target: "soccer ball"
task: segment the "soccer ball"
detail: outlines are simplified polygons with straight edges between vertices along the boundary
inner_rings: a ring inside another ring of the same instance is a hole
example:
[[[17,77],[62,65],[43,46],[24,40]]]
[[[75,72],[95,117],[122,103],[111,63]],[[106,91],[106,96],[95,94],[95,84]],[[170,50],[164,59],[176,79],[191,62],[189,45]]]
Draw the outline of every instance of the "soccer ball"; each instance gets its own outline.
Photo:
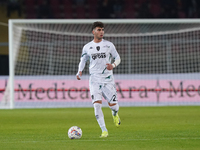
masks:
[[[76,126],[73,126],[69,128],[68,133],[68,137],[71,139],[80,139],[82,136],[82,131],[80,127]]]

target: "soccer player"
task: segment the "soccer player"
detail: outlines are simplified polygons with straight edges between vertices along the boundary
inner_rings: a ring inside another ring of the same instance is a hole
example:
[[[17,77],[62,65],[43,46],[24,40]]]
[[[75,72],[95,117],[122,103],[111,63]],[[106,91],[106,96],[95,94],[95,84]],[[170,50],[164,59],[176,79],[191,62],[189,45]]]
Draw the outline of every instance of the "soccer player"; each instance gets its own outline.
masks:
[[[113,121],[114,119],[114,123],[118,128],[120,125],[120,119],[118,114],[119,108],[116,89],[113,74],[113,69],[119,65],[121,60],[119,55],[113,43],[103,39],[104,33],[104,24],[101,22],[94,22],[92,26],[92,32],[94,36],[94,40],[90,42],[85,45],[82,50],[82,54],[79,65],[78,72],[76,76],[78,80],[81,80],[82,72],[85,66],[87,60],[89,60],[90,64],[89,69],[90,74],[89,83],[90,92],[94,109],[95,116],[100,127],[102,131],[102,133],[100,137],[103,138],[108,136],[108,131],[105,124],[104,117],[102,110],[102,95],[107,101],[109,106],[112,111]],[[111,64],[111,58],[113,58],[115,62]]]

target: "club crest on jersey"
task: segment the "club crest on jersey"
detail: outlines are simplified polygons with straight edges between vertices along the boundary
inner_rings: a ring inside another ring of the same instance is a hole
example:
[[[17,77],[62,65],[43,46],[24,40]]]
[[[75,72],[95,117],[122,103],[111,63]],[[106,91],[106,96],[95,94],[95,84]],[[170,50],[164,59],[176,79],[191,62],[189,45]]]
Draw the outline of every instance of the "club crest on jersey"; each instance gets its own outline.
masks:
[[[100,50],[100,46],[98,46],[95,48],[99,51]]]

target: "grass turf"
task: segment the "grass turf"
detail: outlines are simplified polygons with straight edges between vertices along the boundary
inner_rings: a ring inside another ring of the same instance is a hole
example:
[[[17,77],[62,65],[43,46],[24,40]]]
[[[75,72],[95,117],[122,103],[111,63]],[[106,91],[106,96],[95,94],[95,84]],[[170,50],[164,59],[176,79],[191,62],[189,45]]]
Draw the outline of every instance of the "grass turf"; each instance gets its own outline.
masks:
[[[75,108],[53,109],[24,109],[4,110],[0,110],[0,149],[4,150],[5,149],[39,149],[43,150],[48,149],[56,149],[77,150],[75,149],[86,150],[92,149],[99,150],[125,150],[129,149],[144,150],[200,150],[200,106],[181,106],[179,107],[121,107],[119,113],[122,123],[120,128],[116,128],[113,123],[110,108],[103,108],[105,120],[109,133],[109,137],[103,139],[99,138],[101,131],[95,118],[93,108]],[[67,131],[72,125],[76,125],[82,128],[83,134],[82,138],[78,140],[72,140],[68,138]]]

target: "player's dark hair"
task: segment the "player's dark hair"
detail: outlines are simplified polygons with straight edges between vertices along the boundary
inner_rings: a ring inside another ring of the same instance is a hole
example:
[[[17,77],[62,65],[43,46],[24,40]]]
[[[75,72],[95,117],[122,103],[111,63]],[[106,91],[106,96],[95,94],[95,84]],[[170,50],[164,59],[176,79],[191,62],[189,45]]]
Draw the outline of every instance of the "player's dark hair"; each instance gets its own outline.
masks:
[[[104,28],[104,24],[102,22],[96,21],[98,22],[94,22],[92,26],[92,30],[96,28],[97,27]]]

